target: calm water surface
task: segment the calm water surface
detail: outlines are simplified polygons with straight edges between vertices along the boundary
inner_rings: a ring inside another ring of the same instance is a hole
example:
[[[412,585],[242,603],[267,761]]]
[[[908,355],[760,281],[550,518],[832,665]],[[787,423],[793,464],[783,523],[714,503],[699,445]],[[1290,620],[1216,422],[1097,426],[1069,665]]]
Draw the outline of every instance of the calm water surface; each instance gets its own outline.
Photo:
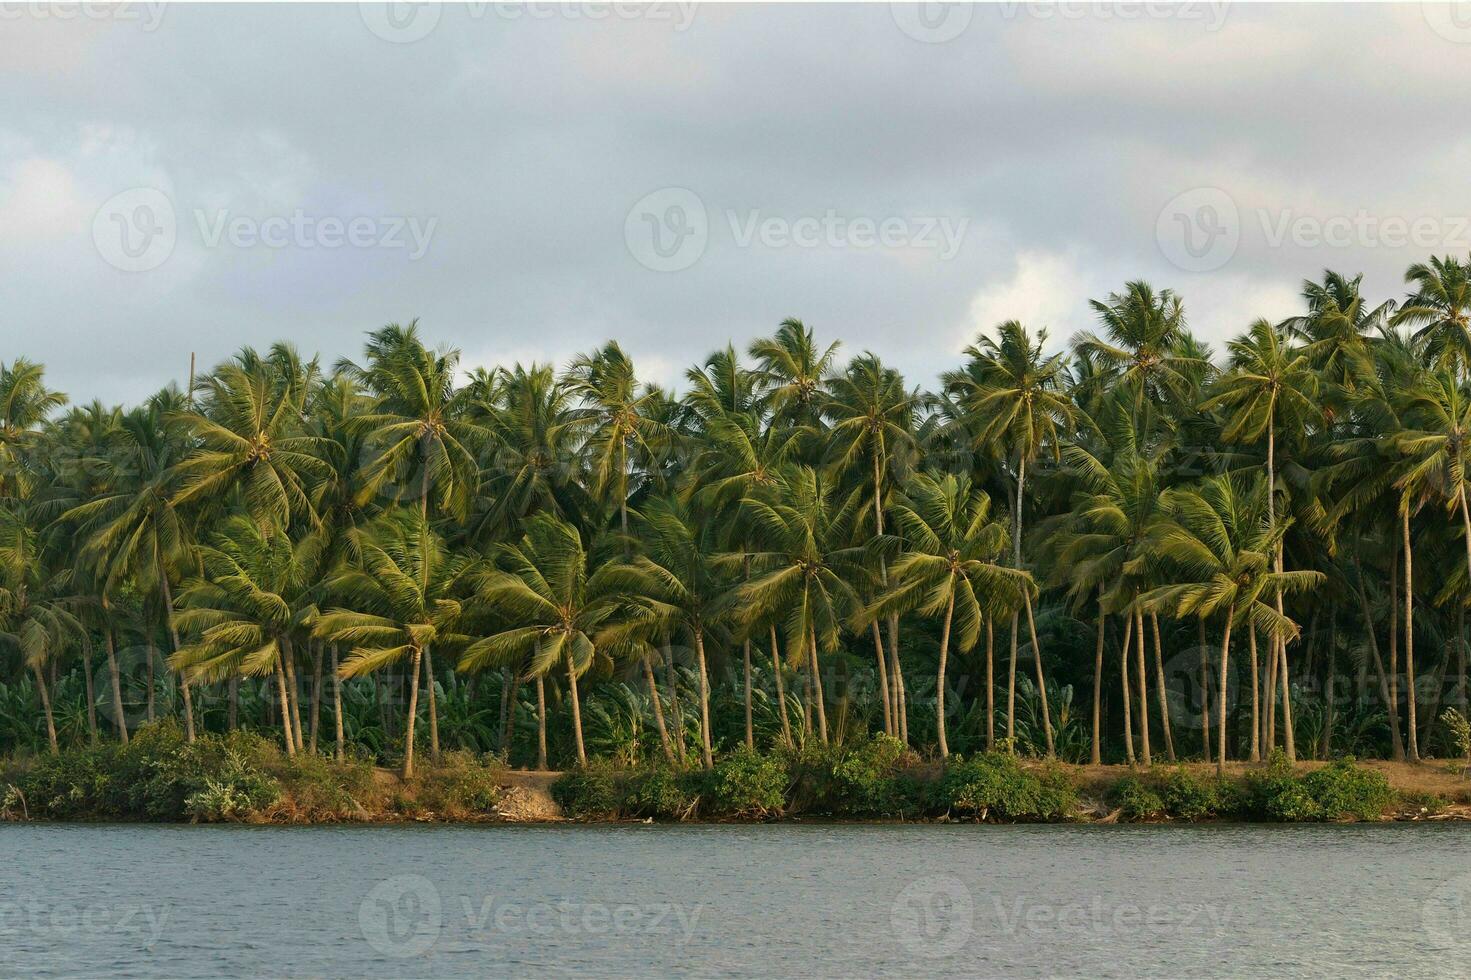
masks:
[[[1464,826],[1190,827],[1068,827],[899,826],[335,827],[297,828],[0,825],[0,975],[199,977],[276,976],[930,976],[1471,976],[1471,829]]]

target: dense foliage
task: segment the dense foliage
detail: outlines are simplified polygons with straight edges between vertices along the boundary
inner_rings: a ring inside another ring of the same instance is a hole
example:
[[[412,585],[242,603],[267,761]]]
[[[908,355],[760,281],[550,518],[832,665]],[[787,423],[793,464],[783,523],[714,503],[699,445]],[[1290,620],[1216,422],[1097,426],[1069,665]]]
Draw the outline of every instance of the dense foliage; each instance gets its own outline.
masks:
[[[416,754],[498,753],[513,765],[581,767],[579,798],[661,818],[689,808],[691,791],[669,768],[702,768],[701,798],[734,815],[779,811],[803,792],[854,815],[908,806],[891,782],[903,756],[966,756],[943,777],[955,805],[971,813],[1048,814],[1066,802],[1047,780],[1014,799],[1006,753],[1095,762],[1361,755],[1412,759],[1461,751],[1445,710],[1466,714],[1465,608],[1471,595],[1471,508],[1467,499],[1471,298],[1467,263],[1445,257],[1408,270],[1409,296],[1375,305],[1338,273],[1305,284],[1302,310],[1255,323],[1218,353],[1189,332],[1181,297],[1137,281],[1092,306],[1097,325],[1062,346],[1012,320],[982,335],[932,392],[914,388],[871,352],[846,360],[795,319],[740,354],[728,347],[688,371],[681,394],[642,382],[615,342],[557,369],[541,364],[463,371],[456,350],[428,348],[414,323],[371,332],[363,358],[326,367],[283,344],[237,356],[134,407],[71,403],[25,358],[0,363],[0,753],[26,755],[91,744],[87,767],[128,768],[129,738],[143,721],[176,718],[184,746],[242,730],[274,737],[287,757],[364,758],[412,771]],[[224,815],[267,791],[242,768],[238,784],[177,787],[95,805],[117,815],[193,806]],[[1224,806],[1198,785],[1140,785],[1129,809],[1208,816]],[[630,803],[616,801],[596,761],[640,772]],[[1306,786],[1303,808],[1336,809],[1332,795]]]

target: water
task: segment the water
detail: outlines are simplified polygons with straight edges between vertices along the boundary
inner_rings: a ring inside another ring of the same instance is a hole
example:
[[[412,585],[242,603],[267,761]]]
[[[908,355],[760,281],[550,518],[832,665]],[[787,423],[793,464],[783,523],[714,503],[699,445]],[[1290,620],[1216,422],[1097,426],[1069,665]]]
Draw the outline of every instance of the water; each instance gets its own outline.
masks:
[[[1464,976],[1471,972],[1471,828],[1463,826],[1131,827],[848,826],[250,827],[0,825],[0,976],[645,976]]]

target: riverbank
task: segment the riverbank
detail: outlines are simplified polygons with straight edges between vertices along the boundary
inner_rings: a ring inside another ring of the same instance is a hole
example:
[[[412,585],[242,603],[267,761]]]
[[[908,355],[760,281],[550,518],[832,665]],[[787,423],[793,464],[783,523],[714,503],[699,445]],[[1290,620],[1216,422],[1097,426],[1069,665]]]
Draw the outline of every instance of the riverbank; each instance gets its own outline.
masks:
[[[620,769],[602,763],[566,772],[508,770],[495,759],[448,752],[436,763],[426,757],[413,778],[361,761],[336,762],[310,753],[288,757],[272,743],[249,733],[205,737],[189,745],[172,725],[143,729],[128,746],[111,744],[0,763],[0,818],[9,820],[269,823],[273,824],[438,822],[497,823],[654,821],[761,822],[797,820],[952,822],[1115,822],[1471,820],[1471,785],[1461,765],[1436,760],[1417,764],[1369,761],[1235,763],[1219,778],[1214,765],[1196,762],[1142,769],[1123,766],[1079,766],[1018,759],[999,754],[952,758],[944,765],[917,757],[893,740],[879,737],[848,744],[762,754],[738,752],[717,760],[713,769],[659,765]]]

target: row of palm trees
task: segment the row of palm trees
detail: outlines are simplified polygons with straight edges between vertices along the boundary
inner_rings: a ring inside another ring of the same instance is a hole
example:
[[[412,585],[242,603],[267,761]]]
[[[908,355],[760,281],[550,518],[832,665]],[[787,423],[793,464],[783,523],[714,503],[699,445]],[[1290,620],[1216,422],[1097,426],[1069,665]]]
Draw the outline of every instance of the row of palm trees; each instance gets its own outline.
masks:
[[[69,404],[25,358],[0,364],[0,631],[6,675],[34,704],[3,736],[12,746],[129,736],[130,721],[176,713],[185,732],[270,724],[289,753],[366,748],[413,771],[416,746],[438,757],[444,743],[510,752],[531,690],[537,766],[588,760],[585,715],[632,704],[635,755],[711,763],[731,748],[839,740],[876,729],[943,757],[959,746],[1145,764],[1164,758],[1354,753],[1417,759],[1437,741],[1436,713],[1466,704],[1464,610],[1471,597],[1471,511],[1466,488],[1471,408],[1471,263],[1442,257],[1409,269],[1404,302],[1367,303],[1357,280],[1331,272],[1304,285],[1302,313],[1254,322],[1217,355],[1189,330],[1180,296],[1137,281],[1091,306],[1096,325],[1060,346],[1013,320],[984,333],[932,393],[916,389],[872,352],[847,360],[794,319],[739,354],[728,346],[688,372],[682,395],[638,380],[632,360],[613,342],[559,370],[540,364],[462,371],[456,350],[429,348],[415,323],[372,331],[362,359],[326,367],[285,344],[237,356],[132,408]],[[477,744],[453,718],[441,732],[441,701],[477,715],[498,708],[490,745]],[[137,691],[118,651],[139,641],[165,650]],[[52,700],[80,675],[86,726],[58,726]],[[377,700],[380,738],[366,746],[349,703],[362,690]],[[1091,694],[1091,728],[1071,703],[1074,689]],[[401,727],[386,714],[396,687],[405,691]]]

